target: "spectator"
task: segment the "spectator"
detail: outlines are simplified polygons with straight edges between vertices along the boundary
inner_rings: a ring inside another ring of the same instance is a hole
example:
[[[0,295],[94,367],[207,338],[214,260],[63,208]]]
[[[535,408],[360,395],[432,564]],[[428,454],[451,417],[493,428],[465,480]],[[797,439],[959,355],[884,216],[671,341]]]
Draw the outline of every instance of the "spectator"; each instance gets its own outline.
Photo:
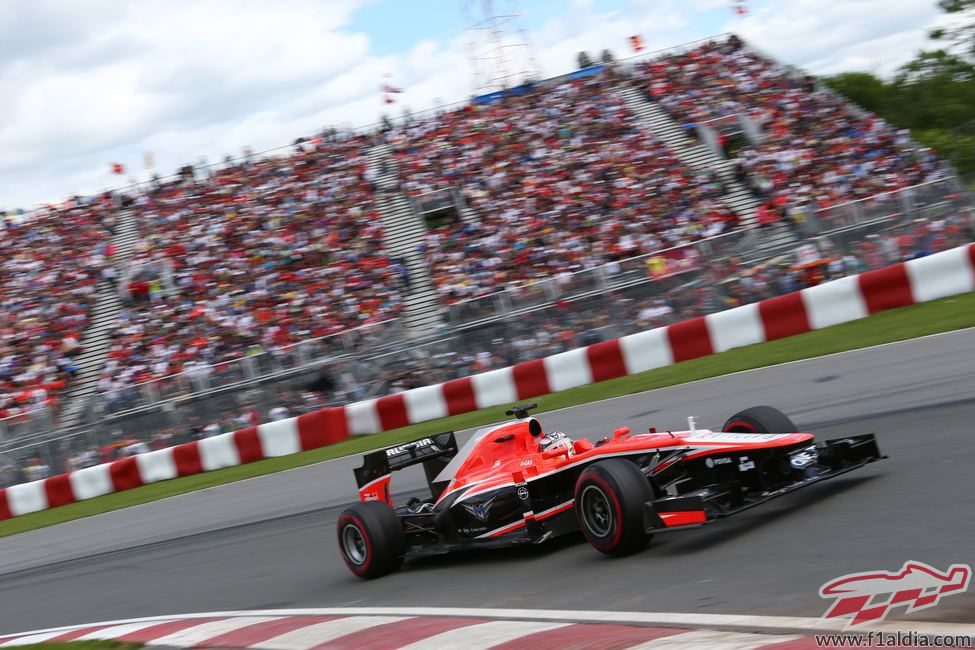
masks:
[[[135,257],[144,270],[128,284],[133,304],[120,315],[100,384],[124,395],[133,385],[186,371],[195,382],[217,382],[220,374],[236,370],[225,363],[263,349],[273,349],[398,317],[402,309],[398,275],[381,249],[382,233],[372,185],[366,175],[367,139],[353,138],[327,143],[320,137],[302,142],[291,156],[248,161],[199,178],[187,171],[179,180],[159,186],[134,200],[140,238]],[[164,287],[160,268],[171,269],[171,287]]]
[[[278,406],[271,409],[269,413],[269,417],[271,421],[278,421],[286,419],[290,417],[289,413],[289,409],[284,406]]]
[[[51,472],[49,467],[38,455],[30,460],[24,469],[24,481],[31,482],[41,480],[51,476]]]
[[[616,92],[616,73],[610,68],[600,74],[511,97],[495,104],[465,107],[386,135],[400,160],[401,186],[412,195],[448,187],[459,187],[479,217],[473,221],[455,221],[430,231],[421,249],[430,265],[433,279],[442,299],[449,303],[540,280],[720,234],[734,227],[739,220],[719,199],[723,191],[713,174],[692,172],[639,123]]]
[[[114,208],[114,198],[107,194],[88,199],[73,199],[58,207],[42,208],[6,221],[0,241],[0,418],[18,416],[40,408],[57,409],[60,395],[70,382],[76,369],[70,358],[81,352],[80,341],[87,324],[99,280],[110,266],[106,247],[110,234],[107,226]]]
[[[768,59],[748,47],[735,35],[725,43],[711,42],[690,51],[645,62],[638,68],[637,77],[649,96],[660,103],[678,122],[689,124],[744,113],[762,130],[763,141],[741,151],[735,162],[739,176],[761,200],[773,200],[779,213],[809,206],[818,209],[943,177],[945,173],[941,163],[928,151],[912,148],[909,140],[875,115],[858,113],[841,97],[817,88],[811,78]],[[759,217],[760,226],[772,223],[770,215],[764,223]],[[783,222],[794,226],[794,217]]]

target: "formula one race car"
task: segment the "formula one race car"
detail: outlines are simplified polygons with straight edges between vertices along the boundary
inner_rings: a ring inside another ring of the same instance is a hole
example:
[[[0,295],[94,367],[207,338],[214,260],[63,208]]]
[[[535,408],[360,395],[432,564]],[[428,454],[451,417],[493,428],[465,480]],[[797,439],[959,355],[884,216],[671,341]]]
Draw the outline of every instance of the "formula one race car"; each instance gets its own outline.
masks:
[[[364,455],[364,465],[355,471],[361,501],[347,508],[337,520],[338,543],[346,565],[357,577],[375,578],[397,570],[405,558],[464,549],[540,543],[557,536],[580,530],[593,547],[607,555],[623,555],[644,549],[655,533],[697,527],[742,511],[792,491],[883,459],[873,434],[856,435],[816,444],[812,434],[800,433],[788,417],[770,406],[751,407],[728,419],[721,432],[699,429],[689,417],[689,431],[636,434],[623,427],[598,443],[562,438],[543,450],[540,441],[549,439],[538,420],[527,415],[534,404],[510,409],[516,420],[478,430],[461,450],[451,431]],[[433,497],[394,507],[389,488],[392,472],[417,464],[422,464]]]

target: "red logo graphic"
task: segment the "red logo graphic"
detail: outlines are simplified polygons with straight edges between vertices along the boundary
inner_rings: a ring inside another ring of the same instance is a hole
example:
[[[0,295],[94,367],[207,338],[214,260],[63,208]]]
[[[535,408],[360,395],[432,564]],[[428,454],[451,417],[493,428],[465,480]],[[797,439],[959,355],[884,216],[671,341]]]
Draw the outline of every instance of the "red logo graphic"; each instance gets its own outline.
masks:
[[[825,584],[820,588],[819,595],[825,599],[837,599],[822,618],[827,619],[850,617],[846,627],[884,620],[893,607],[905,605],[907,613],[936,606],[943,596],[962,593],[967,590],[972,574],[971,566],[964,564],[953,564],[944,573],[922,562],[908,560],[898,572],[875,571],[843,575]]]

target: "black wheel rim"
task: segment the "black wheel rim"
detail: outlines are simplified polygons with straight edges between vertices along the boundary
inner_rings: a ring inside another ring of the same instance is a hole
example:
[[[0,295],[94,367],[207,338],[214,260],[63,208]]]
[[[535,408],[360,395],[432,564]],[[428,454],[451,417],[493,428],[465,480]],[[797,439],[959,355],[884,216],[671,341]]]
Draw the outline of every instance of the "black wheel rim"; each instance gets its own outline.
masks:
[[[350,523],[345,525],[342,531],[342,545],[344,554],[352,564],[359,566],[363,565],[367,558],[367,546],[363,532],[354,524]]]
[[[581,508],[583,523],[590,534],[595,537],[600,538],[609,536],[614,524],[614,514],[608,497],[598,486],[588,485],[583,490],[581,496]]]

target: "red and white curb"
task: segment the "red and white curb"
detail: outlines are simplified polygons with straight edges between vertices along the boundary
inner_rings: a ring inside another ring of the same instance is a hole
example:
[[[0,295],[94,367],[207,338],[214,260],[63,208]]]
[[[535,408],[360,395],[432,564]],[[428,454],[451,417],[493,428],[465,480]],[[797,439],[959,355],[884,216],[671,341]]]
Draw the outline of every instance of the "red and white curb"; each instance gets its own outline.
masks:
[[[364,648],[380,650],[465,649],[500,649],[589,648],[605,650],[681,648],[795,650],[829,647],[813,635],[842,632],[843,623],[812,618],[696,614],[452,608],[339,608],[224,612],[140,618],[64,627],[0,636],[0,648],[40,643],[95,640],[141,643],[159,648],[220,648],[272,650],[311,650],[315,648]],[[887,622],[871,626],[864,630],[929,638],[939,635],[975,639],[975,624]],[[870,643],[858,647],[880,647]]]

